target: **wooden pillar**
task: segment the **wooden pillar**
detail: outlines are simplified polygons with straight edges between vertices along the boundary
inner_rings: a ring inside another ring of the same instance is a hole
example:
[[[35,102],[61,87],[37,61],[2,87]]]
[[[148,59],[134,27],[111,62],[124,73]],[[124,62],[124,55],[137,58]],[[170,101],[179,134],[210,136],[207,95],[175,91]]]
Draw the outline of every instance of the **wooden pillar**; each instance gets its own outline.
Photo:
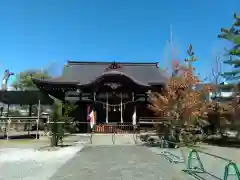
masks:
[[[3,112],[4,108],[2,106],[0,109],[0,116],[3,116]]]
[[[62,116],[64,116],[65,112],[66,108],[65,110],[65,105],[66,101],[64,101],[66,100],[62,101]]]
[[[136,125],[137,121],[137,114],[136,109],[136,105],[134,101],[135,101],[134,94],[134,92],[132,92],[132,100],[134,104],[133,108],[134,106],[133,110],[134,108],[132,118],[132,124],[135,125]]]
[[[38,108],[37,113],[36,127],[36,139],[39,139],[39,124],[41,112],[41,101],[39,97],[38,103],[38,107],[37,110]]]
[[[28,135],[30,135],[31,119],[28,119],[27,129],[28,131]],[[31,117],[32,115],[32,104],[29,105],[28,116]]]
[[[122,102],[123,96],[122,95],[122,91],[121,93],[121,97],[120,110],[120,114],[121,118],[120,116],[121,122],[122,124],[123,122],[123,111],[122,113],[123,109],[122,106],[123,106]]]
[[[108,102],[108,92],[106,92],[106,121],[104,122],[108,123],[108,113],[109,109]]]
[[[7,105],[7,118],[9,115],[9,109],[10,105],[8,103]]]
[[[28,112],[28,116],[31,117],[32,115],[32,106],[33,105],[29,104]]]

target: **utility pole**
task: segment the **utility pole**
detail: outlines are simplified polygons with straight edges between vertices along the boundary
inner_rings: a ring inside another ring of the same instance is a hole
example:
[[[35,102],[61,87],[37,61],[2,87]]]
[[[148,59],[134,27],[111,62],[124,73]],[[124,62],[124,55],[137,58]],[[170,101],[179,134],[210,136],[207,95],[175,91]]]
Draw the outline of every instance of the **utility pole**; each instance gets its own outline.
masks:
[[[173,36],[172,23],[170,26],[170,49],[171,59],[173,63],[175,57],[174,56],[174,47],[173,40]]]
[[[218,86],[220,82],[219,82],[221,74],[221,60],[220,55],[217,55],[215,58],[215,69],[213,66],[212,71],[213,83],[217,86]],[[220,91],[219,87],[217,87],[215,92],[214,95],[215,97],[220,96],[221,96],[221,89]]]
[[[179,68],[178,63],[177,65],[178,61],[177,63],[174,58],[175,58],[174,47],[173,39],[173,35],[172,24],[170,26],[170,43],[169,41],[170,45],[170,55],[171,61],[173,68],[172,76],[176,76],[178,74]]]

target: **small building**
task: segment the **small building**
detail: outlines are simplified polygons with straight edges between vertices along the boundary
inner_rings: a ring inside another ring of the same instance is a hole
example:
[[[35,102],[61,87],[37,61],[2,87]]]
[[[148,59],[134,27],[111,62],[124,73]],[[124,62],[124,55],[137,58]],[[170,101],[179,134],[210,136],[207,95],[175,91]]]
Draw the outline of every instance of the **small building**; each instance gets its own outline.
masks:
[[[80,122],[87,122],[88,108],[90,107],[95,109],[97,116],[97,123],[131,123],[133,114],[136,109],[137,120],[141,117],[151,117],[155,114],[148,109],[148,94],[153,91],[160,91],[163,86],[166,82],[167,78],[164,72],[159,68],[158,63],[137,63],[133,62],[129,63],[121,62],[84,62],[68,61],[67,65],[64,67],[62,75],[60,77],[51,79],[33,79],[33,81],[41,91],[43,91],[56,98],[64,102],[70,102],[77,105],[77,109],[75,115],[76,120]]]
[[[232,84],[229,84],[225,82],[223,82],[218,85],[217,86],[217,92],[211,92],[210,94],[210,98],[213,100],[218,100],[220,102],[229,102],[233,101],[235,95],[236,89],[235,90],[236,85]]]
[[[0,109],[0,132],[5,132],[9,120],[11,120],[8,128],[11,129],[11,134],[12,132],[11,138],[18,136],[15,132],[19,132],[24,133],[23,131],[29,130],[36,129],[37,124],[36,119],[37,113],[36,111],[35,117],[31,117],[34,113],[33,114],[34,105],[37,106],[50,106],[53,102],[53,101],[47,94],[42,92],[38,90],[26,91],[13,91],[1,90],[0,93],[0,100],[1,104]],[[43,125],[47,118],[41,117],[40,116],[39,126],[39,130],[43,129],[44,125]],[[5,135],[0,134],[0,138],[6,137],[5,136]],[[23,110],[19,107],[24,106]]]

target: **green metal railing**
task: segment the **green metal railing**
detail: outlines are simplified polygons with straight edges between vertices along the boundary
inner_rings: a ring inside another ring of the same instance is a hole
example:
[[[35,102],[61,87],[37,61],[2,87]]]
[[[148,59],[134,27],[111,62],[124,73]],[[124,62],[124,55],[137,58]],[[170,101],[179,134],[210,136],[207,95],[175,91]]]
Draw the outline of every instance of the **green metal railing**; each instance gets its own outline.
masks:
[[[186,169],[184,170],[183,171],[191,175],[198,176],[198,174],[206,174],[211,176],[217,179],[222,180],[229,180],[227,179],[231,176],[235,176],[236,178],[234,179],[239,180],[240,180],[240,172],[236,164],[236,163],[229,159],[219,156],[205,152],[200,150],[192,149],[189,154],[186,166],[187,165]],[[224,169],[222,173],[224,177],[220,177],[212,173],[207,171],[203,164],[202,159],[201,159],[199,154],[204,154],[214,158],[220,159],[227,162],[227,164]],[[196,163],[194,166],[194,162],[197,162],[197,166]],[[232,171],[234,172],[231,172]]]

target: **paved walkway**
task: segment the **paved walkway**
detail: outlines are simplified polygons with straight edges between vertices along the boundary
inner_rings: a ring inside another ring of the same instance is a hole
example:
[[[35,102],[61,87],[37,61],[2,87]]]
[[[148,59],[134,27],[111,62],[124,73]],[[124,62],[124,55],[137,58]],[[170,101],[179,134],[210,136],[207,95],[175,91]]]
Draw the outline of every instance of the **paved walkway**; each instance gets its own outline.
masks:
[[[101,134],[100,135],[94,134],[92,141],[93,144],[86,145],[83,151],[77,152],[77,154],[70,152],[72,159],[67,158],[66,155],[58,159],[55,152],[38,152],[42,154],[38,157],[30,158],[27,160],[15,162],[12,155],[11,154],[8,162],[2,162],[3,160],[0,156],[0,180],[17,180],[22,178],[25,180],[32,180],[32,178],[44,180],[83,180],[87,179],[92,180],[111,180],[117,179],[126,180],[162,180],[193,180],[194,178],[181,172],[184,168],[184,164],[171,164],[160,155],[157,155],[163,150],[158,148],[149,148],[139,145],[134,145],[133,134],[121,135],[119,134],[115,136],[115,145],[113,145],[112,136]],[[204,165],[208,171],[222,177],[225,165],[224,161],[200,154],[203,161]],[[215,154],[240,162],[238,157],[239,149],[225,148],[206,146],[203,150]],[[44,138],[43,140],[30,143],[17,143],[13,141],[5,141],[0,144],[0,151],[6,148],[16,148],[21,149],[30,148],[37,149],[45,143]],[[77,142],[78,146],[82,146],[81,143],[89,143],[89,135],[79,135],[69,137],[69,139],[65,139],[68,145],[72,142]],[[216,179],[201,173],[201,180],[214,180]],[[54,153],[50,159],[48,158],[50,153]],[[179,149],[173,149],[170,151],[179,151]],[[187,157],[188,150],[184,153]],[[36,163],[35,159],[39,159]],[[67,163],[62,165],[65,161]],[[233,176],[231,178],[235,180]]]
[[[87,180],[85,179],[94,180],[134,180],[132,179],[139,180],[180,180],[186,178],[181,178],[180,172],[175,171],[172,166],[161,156],[149,151],[146,147],[133,145],[121,146],[115,145],[117,146],[91,146],[85,147],[83,151],[78,153],[70,160],[57,171],[50,180]]]
[[[133,145],[135,144],[134,139],[136,139],[136,134],[114,134],[116,135],[110,134],[94,134],[92,137],[92,144],[95,145],[126,145]]]

